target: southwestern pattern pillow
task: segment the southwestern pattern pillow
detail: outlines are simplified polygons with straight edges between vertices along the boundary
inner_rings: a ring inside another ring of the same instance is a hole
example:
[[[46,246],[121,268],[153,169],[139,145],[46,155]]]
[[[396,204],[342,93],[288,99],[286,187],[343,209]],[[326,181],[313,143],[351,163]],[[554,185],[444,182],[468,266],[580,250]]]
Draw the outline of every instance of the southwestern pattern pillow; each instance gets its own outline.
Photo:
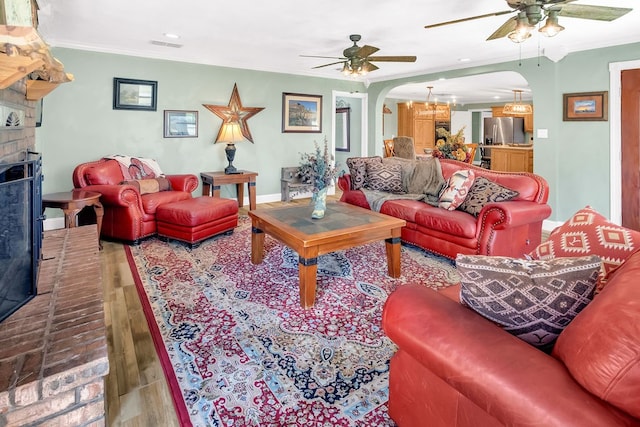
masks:
[[[167,178],[162,177],[160,178],[155,178],[135,180],[122,181],[121,184],[126,185],[131,185],[137,188],[140,194],[146,194],[159,192],[164,191],[168,191],[172,190],[170,182]]]
[[[596,256],[561,258],[549,260],[528,260],[497,256],[459,255],[456,259],[456,267],[461,277],[461,287],[460,296],[461,302],[488,319],[499,325],[508,332],[534,346],[548,351],[562,331],[592,300],[600,266],[600,258]]]
[[[475,179],[475,173],[471,170],[466,169],[457,171],[449,178],[446,189],[444,189],[439,198],[439,207],[449,210],[454,210],[463,203]]]
[[[393,193],[404,193],[402,175],[402,166],[399,164],[368,163],[366,166],[367,175],[365,185],[367,189]]]
[[[494,202],[501,202],[511,200],[519,195],[519,192],[500,185],[482,176],[478,176],[474,181],[467,196],[458,209],[464,211],[477,217],[484,206],[489,203]]]
[[[528,255],[534,259],[551,259],[559,257],[571,257],[589,255],[598,255],[602,261],[602,269],[597,286],[596,293],[603,289],[609,275],[640,247],[640,232],[626,228],[610,222],[603,216],[589,206],[586,207],[577,212],[565,223],[552,231],[547,240],[540,245]]]
[[[372,157],[356,157],[348,158],[346,161],[347,166],[348,166],[351,179],[351,190],[358,190],[364,187],[366,180],[367,173],[366,168],[367,163],[382,163],[382,158],[379,156],[374,156]]]

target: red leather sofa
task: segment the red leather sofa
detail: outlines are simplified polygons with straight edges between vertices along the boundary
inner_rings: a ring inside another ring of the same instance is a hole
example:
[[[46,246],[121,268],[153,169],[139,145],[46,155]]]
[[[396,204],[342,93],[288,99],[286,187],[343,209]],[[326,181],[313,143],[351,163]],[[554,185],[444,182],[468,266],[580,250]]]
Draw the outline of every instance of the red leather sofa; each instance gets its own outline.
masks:
[[[497,255],[519,257],[535,248],[540,243],[543,220],[550,216],[551,208],[547,204],[549,188],[547,182],[540,176],[530,173],[512,173],[492,171],[454,160],[439,159],[445,181],[456,171],[462,169],[472,169],[477,176],[482,176],[501,185],[519,192],[519,196],[510,201],[487,204],[477,217],[459,210],[450,211],[429,205],[421,201],[409,200],[388,200],[382,206],[379,212],[403,219],[408,223],[402,230],[401,240],[454,260],[458,253],[466,254]],[[352,190],[350,175],[346,174],[338,178],[338,186],[343,191],[341,201],[369,209],[371,208],[361,190]]]
[[[640,426],[640,259],[640,252],[635,252],[609,278],[606,286],[560,335],[550,355],[511,335],[498,326],[450,298],[418,284],[400,287],[390,295],[384,307],[382,324],[386,334],[398,345],[398,351],[391,359],[390,376],[389,415],[401,427],[425,426],[434,427],[494,427],[498,426],[587,427]]]
[[[134,185],[121,185],[124,179],[120,164],[114,159],[101,159],[101,160],[84,163],[77,166],[74,170],[72,176],[74,187],[101,193],[100,200],[104,208],[104,214],[101,233],[102,238],[124,241],[135,244],[141,239],[155,234],[157,230],[155,214],[158,206],[164,204],[192,198],[192,192],[198,187],[198,177],[192,174],[174,175],[165,175],[171,185],[171,190],[146,194],[142,194]]]

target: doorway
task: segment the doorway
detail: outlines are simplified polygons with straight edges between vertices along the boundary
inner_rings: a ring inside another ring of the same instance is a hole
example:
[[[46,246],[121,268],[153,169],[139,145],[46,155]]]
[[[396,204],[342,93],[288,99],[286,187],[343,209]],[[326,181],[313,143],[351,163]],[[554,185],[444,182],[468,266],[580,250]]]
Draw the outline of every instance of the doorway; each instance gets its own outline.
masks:
[[[623,184],[621,188],[621,200],[622,226],[640,231],[640,133],[638,129],[640,110],[639,106],[640,100],[640,69],[622,70],[621,77],[621,118],[625,118],[621,122],[621,179]]]
[[[336,91],[332,91],[332,126],[330,146],[337,166],[337,171],[347,170],[346,162],[346,158],[353,157],[363,157],[368,156],[368,136],[367,132],[368,128],[368,112],[367,108],[368,102],[368,95],[365,93],[356,93]],[[337,130],[337,121],[336,108],[339,100],[343,108],[346,103],[350,108],[350,121],[351,137],[348,151],[342,151],[336,152]]]
[[[610,108],[610,220],[617,224],[622,224],[622,130],[622,98],[621,94],[622,80],[622,72],[626,70],[640,69],[640,60],[635,60],[616,63],[611,63],[609,67],[610,73],[610,88],[609,92]]]

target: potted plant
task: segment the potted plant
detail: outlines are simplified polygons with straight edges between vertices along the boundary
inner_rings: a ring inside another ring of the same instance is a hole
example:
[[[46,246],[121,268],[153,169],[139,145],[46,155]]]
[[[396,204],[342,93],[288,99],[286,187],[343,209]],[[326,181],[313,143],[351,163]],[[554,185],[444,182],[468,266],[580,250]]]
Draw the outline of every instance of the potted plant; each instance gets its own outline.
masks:
[[[323,151],[318,144],[314,140],[315,149],[315,153],[302,153],[298,175],[302,182],[310,184],[312,188],[312,202],[314,205],[314,209],[312,213],[312,219],[318,219],[323,218],[326,208],[326,200],[327,190],[337,175],[335,167],[332,163],[333,159],[329,152],[327,141],[325,137],[324,142],[324,147]]]

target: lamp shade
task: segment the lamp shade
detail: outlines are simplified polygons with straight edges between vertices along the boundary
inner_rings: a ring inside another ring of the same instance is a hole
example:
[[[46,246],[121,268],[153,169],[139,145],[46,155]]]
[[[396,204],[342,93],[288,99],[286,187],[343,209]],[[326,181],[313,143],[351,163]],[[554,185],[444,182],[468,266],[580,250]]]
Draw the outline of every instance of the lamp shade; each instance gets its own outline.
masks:
[[[226,143],[231,144],[242,141],[244,138],[240,125],[236,122],[224,122],[221,127],[215,142],[218,143]]]

